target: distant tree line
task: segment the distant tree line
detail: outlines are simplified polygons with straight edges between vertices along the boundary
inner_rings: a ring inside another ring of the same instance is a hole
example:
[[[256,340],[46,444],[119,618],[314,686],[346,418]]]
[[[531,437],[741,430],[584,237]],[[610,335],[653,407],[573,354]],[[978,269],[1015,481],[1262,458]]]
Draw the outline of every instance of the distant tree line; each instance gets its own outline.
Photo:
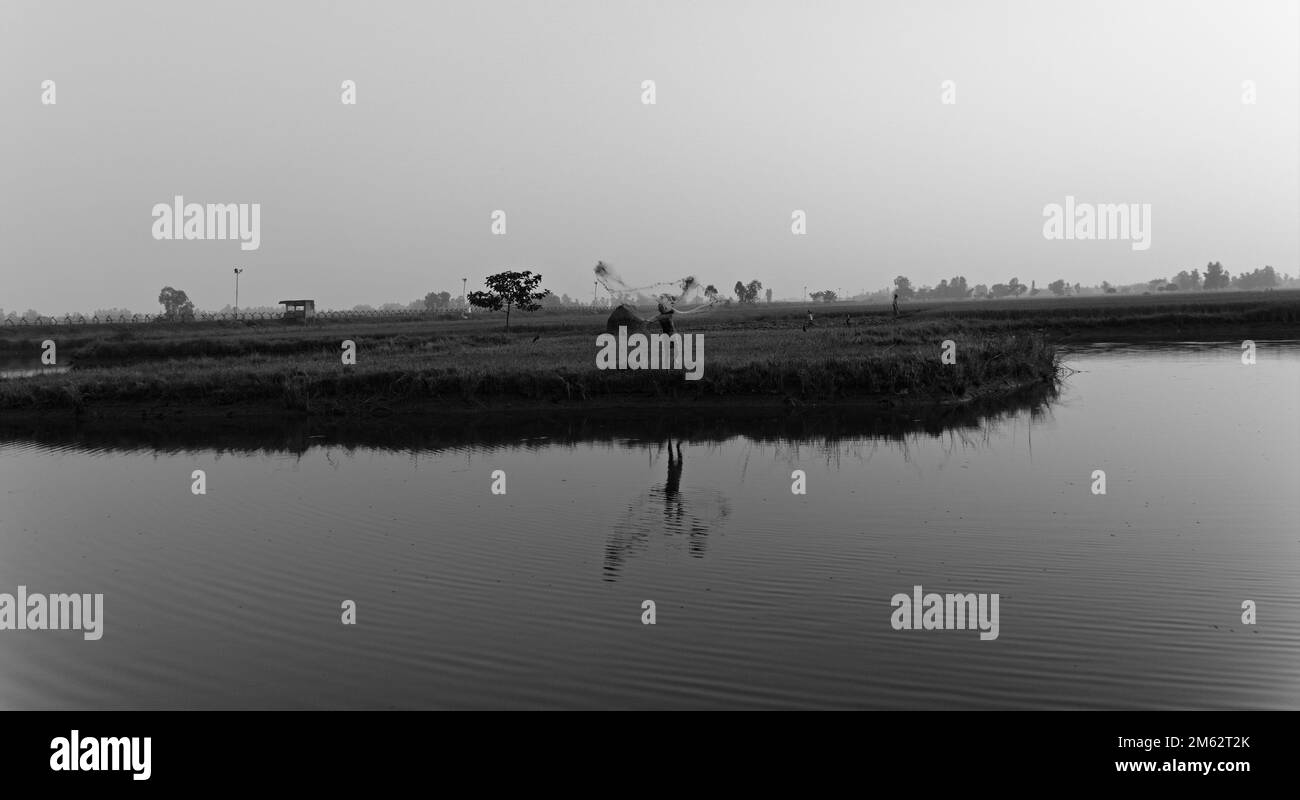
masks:
[[[1049,293],[1054,296],[1164,291],[1262,290],[1288,286],[1300,289],[1300,280],[1277,272],[1269,265],[1233,277],[1219,262],[1210,262],[1202,273],[1200,269],[1183,270],[1168,279],[1162,278],[1124,286],[1114,286],[1105,281],[1095,287],[1085,287],[1078,283],[1071,284],[1062,279],[1051,281],[1044,291],[1031,282],[1028,287],[1014,277],[1003,283],[970,286],[964,276],[941,280],[937,286],[914,287],[908,277],[900,275],[895,278],[893,292],[902,300],[916,299],[942,300],[1015,298]],[[827,293],[821,291],[810,296],[815,300],[823,298]]]
[[[893,280],[893,289],[862,293],[850,298],[843,298],[835,291],[828,289],[813,292],[807,297],[815,302],[829,303],[844,299],[886,301],[895,293],[901,300],[950,300],[1015,298],[1049,293],[1054,296],[1234,290],[1253,291],[1277,288],[1300,288],[1300,278],[1279,273],[1269,265],[1233,276],[1220,262],[1213,261],[1203,269],[1182,270],[1171,277],[1124,285],[1114,285],[1104,280],[1097,286],[1086,287],[1057,278],[1041,290],[1032,282],[1028,287],[1014,277],[1002,283],[970,285],[966,277],[960,275],[941,280],[936,286],[914,286],[908,277],[900,275]],[[500,307],[506,310],[521,308],[527,310],[606,306],[610,299],[588,302],[544,290],[519,293],[538,295],[521,305],[506,300],[506,295],[496,291],[472,293],[468,303],[474,306],[473,295],[478,294],[485,308],[492,309],[491,294],[503,298]],[[446,311],[465,302],[446,291],[436,291],[406,303],[385,303],[377,308],[364,304],[353,306],[351,310],[360,313],[411,311]],[[195,306],[185,291],[169,286],[161,288],[157,301],[163,309],[157,317],[167,320],[193,320],[197,314]],[[733,289],[737,304],[754,304],[765,290],[762,283],[757,279],[747,282],[737,281]],[[91,314],[66,314],[77,318],[107,320],[130,319],[141,315],[128,308],[98,308]],[[29,308],[22,312],[0,310],[0,320],[12,323],[24,321],[31,323],[53,317]],[[614,303],[652,304],[656,298],[638,294],[612,297]],[[272,314],[281,311],[276,305],[238,308],[240,314]],[[710,284],[703,289],[706,301],[730,304],[733,300],[721,297],[718,289]],[[228,304],[216,315],[231,315],[236,311]],[[766,289],[766,302],[772,302],[772,289]],[[500,273],[499,275],[528,275],[532,273]]]
[[[1294,279],[1287,275],[1279,275],[1270,265],[1233,276],[1218,262],[1210,262],[1207,266],[1203,275],[1199,269],[1184,270],[1167,279],[1157,278],[1148,281],[1145,287],[1146,291],[1209,291],[1231,289],[1246,291],[1272,289],[1292,283]]]

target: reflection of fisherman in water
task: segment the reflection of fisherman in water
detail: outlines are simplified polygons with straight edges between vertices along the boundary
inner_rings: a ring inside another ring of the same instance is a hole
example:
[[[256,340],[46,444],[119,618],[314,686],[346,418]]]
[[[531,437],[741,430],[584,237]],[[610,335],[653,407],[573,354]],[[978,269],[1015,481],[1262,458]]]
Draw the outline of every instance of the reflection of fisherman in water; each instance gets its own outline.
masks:
[[[669,438],[667,447],[668,455],[668,474],[666,483],[661,490],[652,490],[651,495],[662,494],[664,501],[664,518],[665,526],[669,528],[679,527],[685,511],[680,489],[684,463],[679,440],[676,446],[676,458],[674,459],[673,441]]]
[[[716,493],[682,490],[684,459],[680,440],[675,444],[670,436],[667,441],[668,466],[666,482],[661,486],[654,486],[647,494],[632,503],[626,520],[616,527],[605,546],[604,578],[608,581],[616,580],[627,556],[648,548],[651,534],[661,531],[668,538],[679,532],[688,534],[687,550],[692,557],[701,558],[706,553],[708,532],[730,512],[726,500]]]
[[[670,517],[668,510],[676,500],[678,510],[678,515],[680,519],[680,488],[683,466],[683,460],[680,439],[676,446],[676,458],[674,459],[673,443],[670,437],[667,448],[668,456],[668,475],[666,483],[662,491],[666,501],[666,518]]]

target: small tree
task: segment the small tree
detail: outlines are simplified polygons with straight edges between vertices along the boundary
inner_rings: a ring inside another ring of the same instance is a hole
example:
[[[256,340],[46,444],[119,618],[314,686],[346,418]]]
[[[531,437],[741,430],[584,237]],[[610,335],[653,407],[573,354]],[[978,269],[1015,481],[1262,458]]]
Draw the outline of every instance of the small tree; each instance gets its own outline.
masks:
[[[194,306],[184,291],[167,286],[161,290],[158,301],[164,307],[164,316],[170,319],[191,319],[194,314]]]
[[[548,290],[535,291],[542,280],[542,275],[526,270],[521,272],[509,271],[491,275],[485,281],[485,285],[492,291],[486,292],[477,291],[469,294],[467,299],[472,306],[495,311],[504,307],[506,311],[506,328],[508,332],[511,310],[516,307],[524,311],[535,311],[542,307],[538,302],[552,293]]]
[[[439,308],[445,308],[450,304],[451,296],[449,292],[444,291],[442,292],[431,292],[426,295],[424,299],[424,307],[428,310],[433,310]]]
[[[1203,288],[1207,290],[1211,290],[1228,288],[1230,284],[1230,275],[1222,266],[1219,262],[1212,262],[1207,265],[1203,281]]]
[[[894,282],[896,289],[896,293],[900,299],[908,299],[914,294],[914,290],[908,278],[900,275],[895,278]]]
[[[751,304],[756,303],[760,293],[763,289],[761,282],[757,280],[751,280],[747,285],[738,280],[735,285],[734,290],[737,297],[737,301],[742,304]]]

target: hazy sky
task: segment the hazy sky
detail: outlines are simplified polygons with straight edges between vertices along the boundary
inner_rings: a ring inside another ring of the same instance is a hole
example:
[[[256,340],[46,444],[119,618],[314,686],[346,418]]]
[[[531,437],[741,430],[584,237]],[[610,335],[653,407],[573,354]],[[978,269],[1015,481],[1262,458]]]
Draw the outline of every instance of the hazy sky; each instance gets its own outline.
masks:
[[[309,296],[326,308],[409,300],[505,269],[540,270],[551,289],[590,299],[594,262],[609,261],[633,284],[695,275],[722,288],[757,277],[779,297],[821,288],[878,289],[901,272],[920,285],[962,273],[973,282],[1135,282],[1220,260],[1234,273],[1265,265],[1300,273],[1300,4],[1292,0],[845,2],[791,1],[549,2],[2,2],[0,17],[0,308],[51,313],[115,306],[154,312],[162,285],[183,288],[201,309],[233,302],[232,267],[242,266],[241,306]],[[245,253],[236,241],[154,241],[151,208],[178,195],[199,203],[261,203],[261,248]],[[1043,207],[1070,194],[1082,203],[1151,203],[1151,247],[1135,252],[1127,241],[1050,241],[1043,238]],[[58,105],[41,105],[41,81],[56,80]],[[807,213],[807,236],[791,235],[791,211]],[[507,235],[492,236],[490,214],[506,211]],[[357,105],[340,103],[342,81],[357,83]],[[656,105],[642,104],[643,80],[656,81]],[[944,80],[956,82],[956,104],[940,103]],[[1242,104],[1245,80],[1256,82],[1257,103]]]

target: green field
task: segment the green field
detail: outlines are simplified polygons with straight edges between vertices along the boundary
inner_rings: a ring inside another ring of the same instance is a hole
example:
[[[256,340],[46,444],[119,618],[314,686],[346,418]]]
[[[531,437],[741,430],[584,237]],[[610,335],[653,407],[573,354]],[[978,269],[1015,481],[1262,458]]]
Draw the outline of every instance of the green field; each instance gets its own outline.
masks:
[[[866,403],[952,403],[1056,380],[1060,345],[1101,341],[1293,339],[1300,328],[1300,291],[1253,293],[1202,293],[904,304],[899,320],[883,306],[782,304],[720,307],[678,318],[678,332],[704,334],[704,379],[687,382],[679,371],[597,370],[595,337],[604,331],[605,313],[577,311],[516,314],[509,334],[502,330],[502,315],[477,315],[472,319],[382,320],[297,324],[276,322],[160,324],[39,329],[6,328],[0,336],[0,360],[36,364],[42,340],[53,339],[67,372],[0,381],[0,407],[13,410],[68,409],[99,414],[168,409],[356,415],[423,410],[546,406],[602,407],[760,404],[793,408]],[[356,342],[357,364],[341,364],[341,341]],[[956,364],[940,364],[941,342],[956,343]],[[811,307],[816,324],[805,325]]]

